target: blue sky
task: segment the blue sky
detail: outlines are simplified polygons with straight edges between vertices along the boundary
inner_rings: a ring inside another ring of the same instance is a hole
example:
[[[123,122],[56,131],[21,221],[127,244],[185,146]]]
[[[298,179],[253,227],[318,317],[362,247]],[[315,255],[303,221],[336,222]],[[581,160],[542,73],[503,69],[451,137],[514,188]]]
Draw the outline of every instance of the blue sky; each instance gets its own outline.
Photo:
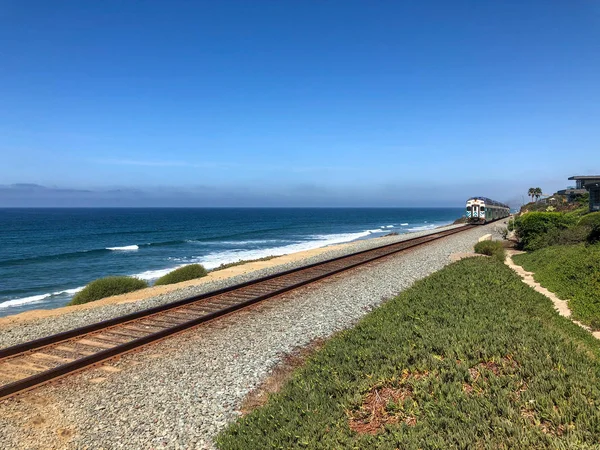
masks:
[[[0,3],[0,206],[36,205],[277,206],[460,206],[469,195],[484,195],[517,204],[530,186],[541,186],[546,193],[565,187],[571,174],[600,173],[600,2],[588,0],[430,1],[273,0],[269,1],[4,1]]]

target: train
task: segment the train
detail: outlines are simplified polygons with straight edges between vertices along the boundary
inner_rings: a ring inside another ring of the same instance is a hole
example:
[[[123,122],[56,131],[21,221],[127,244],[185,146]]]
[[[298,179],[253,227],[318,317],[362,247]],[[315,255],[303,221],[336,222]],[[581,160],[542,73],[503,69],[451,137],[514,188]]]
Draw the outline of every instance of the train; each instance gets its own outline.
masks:
[[[507,205],[485,197],[472,197],[467,200],[466,205],[466,217],[468,223],[474,223],[483,224],[507,217],[510,215],[510,207]]]

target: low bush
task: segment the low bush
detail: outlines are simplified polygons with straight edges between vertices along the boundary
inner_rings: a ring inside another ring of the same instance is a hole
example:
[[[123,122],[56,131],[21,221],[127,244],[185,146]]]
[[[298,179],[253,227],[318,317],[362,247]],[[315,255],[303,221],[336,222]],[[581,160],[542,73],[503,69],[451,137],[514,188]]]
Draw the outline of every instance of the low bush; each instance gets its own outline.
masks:
[[[511,232],[515,230],[515,223],[516,219],[514,218],[510,218],[508,222],[507,227],[508,232]]]
[[[587,227],[589,231],[586,237],[587,242],[591,244],[598,242],[600,242],[600,212],[594,212],[585,215],[578,221],[578,226]]]
[[[529,251],[539,249],[556,243],[555,239],[560,236],[560,232],[576,224],[578,220],[577,216],[555,212],[530,212],[522,215],[515,220],[514,227],[516,235],[519,241],[519,247]]]
[[[585,215],[580,218],[578,222],[579,227],[580,226],[587,226],[592,227],[596,225],[600,225],[600,212],[594,212]]]
[[[165,285],[172,284],[194,279],[203,277],[207,275],[207,271],[202,265],[198,264],[192,264],[181,267],[170,272],[157,280],[153,285]]]
[[[476,253],[494,257],[500,261],[504,261],[505,257],[505,250],[501,242],[499,241],[486,240],[477,243],[474,247],[475,254]]]
[[[529,250],[534,250],[556,245],[572,245],[584,242],[588,239],[591,228],[587,226],[581,226],[577,225],[569,228],[560,229],[556,228],[550,230],[544,234],[540,234],[530,241]]]
[[[270,395],[266,405],[240,418],[216,438],[220,450],[245,449],[414,449],[483,448],[522,449],[597,448],[600,432],[600,344],[592,335],[555,312],[549,299],[527,287],[511,269],[491,258],[467,258],[432,275],[370,313],[353,328],[342,332],[330,339],[297,370],[278,393]]]
[[[591,229],[589,233],[587,238],[587,242],[590,244],[594,244],[600,242],[600,224],[595,224]]]
[[[546,248],[530,253],[513,256],[515,263],[522,265],[525,269],[534,273],[534,278],[544,287],[555,293],[561,298],[567,300],[575,318],[595,329],[600,329],[600,245],[588,245],[581,244],[572,246],[557,246]]]
[[[68,305],[75,305],[82,304],[108,297],[131,292],[148,287],[147,282],[134,277],[124,276],[112,276],[96,280],[90,283],[81,291],[76,294]]]
[[[589,205],[585,203],[585,206],[582,206],[567,212],[565,212],[566,215],[575,219],[576,220],[578,220],[589,213]]]

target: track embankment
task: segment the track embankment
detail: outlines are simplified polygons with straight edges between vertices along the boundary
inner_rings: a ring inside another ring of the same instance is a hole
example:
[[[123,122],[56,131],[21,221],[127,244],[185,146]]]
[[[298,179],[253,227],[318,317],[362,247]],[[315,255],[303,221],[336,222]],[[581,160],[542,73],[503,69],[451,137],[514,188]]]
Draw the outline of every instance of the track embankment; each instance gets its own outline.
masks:
[[[397,254],[475,228],[470,225],[449,230],[440,231],[426,235],[323,261],[201,295],[88,325],[6,348],[0,349],[0,399],[23,391],[169,337],[194,327],[247,307],[355,268],[363,266]]]
[[[493,230],[495,224],[471,230],[382,260],[374,267],[360,267],[329,278],[315,285],[281,295],[274,301],[259,304],[205,325],[192,333],[184,333],[154,345],[146,351],[127,355],[96,368],[48,385],[19,397],[19,401],[8,400],[0,403],[0,426],[6,431],[0,439],[0,446],[23,448],[36,442],[54,442],[65,447],[111,447],[203,448],[210,445],[211,438],[238,414],[237,410],[243,399],[285,355],[317,338],[323,338],[349,326],[381,302],[409,286],[415,281],[446,265],[451,254],[470,251],[479,236]],[[61,417],[45,417],[35,405],[42,401],[61,411]],[[25,425],[32,415],[41,414],[44,421],[38,428]]]

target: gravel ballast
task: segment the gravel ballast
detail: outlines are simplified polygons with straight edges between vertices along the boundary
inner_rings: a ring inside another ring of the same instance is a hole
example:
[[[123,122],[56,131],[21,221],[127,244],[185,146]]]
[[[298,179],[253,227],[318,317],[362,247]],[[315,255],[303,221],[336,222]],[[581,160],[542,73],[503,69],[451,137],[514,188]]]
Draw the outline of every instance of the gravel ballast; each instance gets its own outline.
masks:
[[[362,267],[254,306],[105,364],[0,403],[0,448],[212,448],[211,439],[230,421],[236,419],[242,399],[264,379],[285,355],[315,339],[326,337],[353,324],[374,307],[424,277],[448,264],[452,253],[470,252],[480,236],[491,232],[499,225],[491,223],[406,252],[366,267]],[[290,265],[273,267],[215,284],[201,286],[201,290],[172,293],[132,304],[114,305],[73,313],[41,323],[33,323],[7,334],[3,329],[1,346],[12,344],[117,315],[284,270],[303,264],[369,248],[416,235],[359,241],[348,247]]]

